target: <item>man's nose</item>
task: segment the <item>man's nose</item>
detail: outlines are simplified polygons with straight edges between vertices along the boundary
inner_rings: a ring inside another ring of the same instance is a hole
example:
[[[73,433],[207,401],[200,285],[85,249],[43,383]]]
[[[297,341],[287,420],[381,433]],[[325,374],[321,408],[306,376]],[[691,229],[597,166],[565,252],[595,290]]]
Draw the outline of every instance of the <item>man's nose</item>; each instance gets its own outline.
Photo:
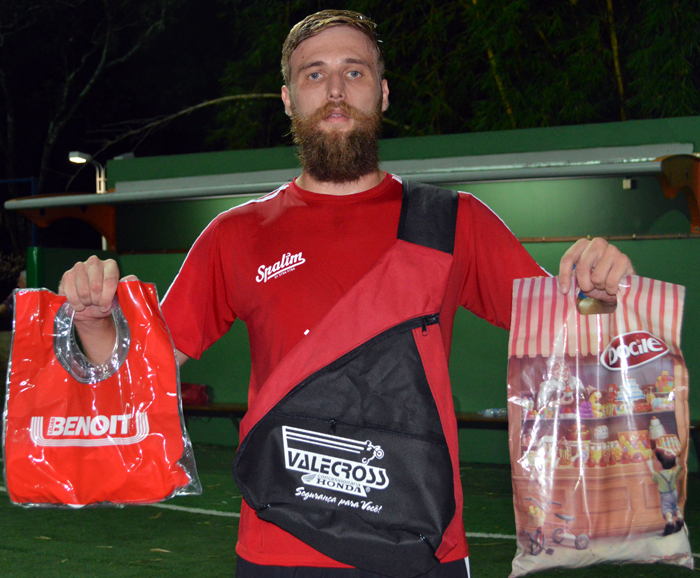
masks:
[[[344,81],[342,75],[337,73],[330,75],[327,87],[328,92],[327,97],[330,101],[337,101],[345,99],[345,90]]]

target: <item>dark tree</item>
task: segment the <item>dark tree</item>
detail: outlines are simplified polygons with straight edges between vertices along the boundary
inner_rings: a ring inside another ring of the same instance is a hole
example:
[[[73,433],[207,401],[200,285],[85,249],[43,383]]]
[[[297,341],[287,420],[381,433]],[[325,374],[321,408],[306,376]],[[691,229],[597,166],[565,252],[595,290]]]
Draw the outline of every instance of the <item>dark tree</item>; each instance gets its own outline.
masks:
[[[221,0],[241,15],[235,30],[246,37],[249,48],[243,58],[230,62],[222,83],[229,94],[278,90],[282,81],[279,71],[280,47],[290,26],[314,10],[331,7],[354,9],[369,15],[378,23],[384,42],[391,106],[386,116],[385,137],[552,126],[700,114],[700,38],[697,34],[700,17],[696,0],[542,0],[462,0],[458,1],[390,0],[365,0],[322,4],[308,0],[247,2],[243,0]],[[227,108],[220,116],[221,125],[213,135],[226,147],[272,146],[285,141],[287,123],[280,108],[273,103],[242,103]]]
[[[126,62],[145,46],[148,41],[164,28],[168,11],[178,0],[22,0],[4,0],[0,5],[0,105],[4,113],[0,118],[0,149],[4,154],[4,174],[8,178],[30,174],[37,177],[37,190],[42,191],[51,171],[54,152],[58,140],[107,71]]]

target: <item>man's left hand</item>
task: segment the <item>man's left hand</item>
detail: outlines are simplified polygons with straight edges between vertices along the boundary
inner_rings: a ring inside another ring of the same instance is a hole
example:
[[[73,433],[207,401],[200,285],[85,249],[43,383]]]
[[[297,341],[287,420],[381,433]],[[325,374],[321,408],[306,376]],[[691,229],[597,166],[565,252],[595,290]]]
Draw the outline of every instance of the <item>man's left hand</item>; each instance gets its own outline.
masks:
[[[598,300],[609,310],[614,310],[617,300],[617,294],[619,283],[624,276],[636,274],[629,258],[616,247],[601,238],[595,238],[591,240],[581,239],[569,248],[561,259],[558,279],[561,293],[567,294],[571,287],[573,277],[575,273],[579,288],[586,297]]]

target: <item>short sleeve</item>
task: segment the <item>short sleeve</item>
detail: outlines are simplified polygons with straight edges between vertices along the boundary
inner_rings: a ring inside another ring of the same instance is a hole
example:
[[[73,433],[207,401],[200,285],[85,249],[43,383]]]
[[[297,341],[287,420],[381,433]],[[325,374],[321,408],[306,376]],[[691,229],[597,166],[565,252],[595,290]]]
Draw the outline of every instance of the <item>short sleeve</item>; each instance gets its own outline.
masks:
[[[459,257],[465,261],[463,281],[460,298],[460,304],[478,316],[499,327],[509,330],[512,304],[512,287],[515,279],[550,275],[539,266],[500,218],[482,202],[470,194],[460,193],[460,207],[458,213],[457,240],[460,252]]]
[[[222,221],[221,217],[217,217],[200,235],[190,250],[179,272],[162,301],[161,308],[166,322],[170,330],[176,349],[189,356],[198,359],[207,348],[229,330],[236,317],[232,305],[233,285],[232,280],[233,262],[232,240],[226,232],[231,228]]]

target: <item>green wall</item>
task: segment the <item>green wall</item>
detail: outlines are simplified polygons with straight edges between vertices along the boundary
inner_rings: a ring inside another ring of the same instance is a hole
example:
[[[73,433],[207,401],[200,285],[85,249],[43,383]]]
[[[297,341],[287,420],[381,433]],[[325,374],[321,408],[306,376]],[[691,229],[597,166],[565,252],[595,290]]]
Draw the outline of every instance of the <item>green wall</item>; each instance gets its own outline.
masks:
[[[666,199],[655,177],[634,178],[636,189],[623,191],[621,178],[605,178],[492,183],[473,183],[454,188],[473,193],[498,214],[518,237],[542,237],[665,234],[685,234],[690,231],[688,206],[682,194],[673,199]],[[250,199],[241,198],[119,205],[117,213],[118,240],[120,252],[187,251],[202,230],[218,213]]]
[[[673,199],[665,199],[660,185],[655,177],[634,178],[635,188],[631,190],[623,190],[621,178],[600,178],[534,181],[507,183],[469,184],[462,189],[472,193],[482,200],[503,219],[517,237],[565,237],[578,236],[686,234],[690,232],[688,204],[682,194]]]
[[[598,147],[612,147],[667,143],[695,143],[700,137],[700,117],[683,117],[679,118],[634,121],[600,124],[498,131],[492,132],[388,139],[380,142],[380,156],[383,161],[529,152]],[[116,182],[220,174],[290,168],[299,166],[292,148],[280,148],[234,151],[116,160],[109,161],[107,165],[108,187],[113,188]],[[694,146],[695,151],[700,150],[700,146]]]

